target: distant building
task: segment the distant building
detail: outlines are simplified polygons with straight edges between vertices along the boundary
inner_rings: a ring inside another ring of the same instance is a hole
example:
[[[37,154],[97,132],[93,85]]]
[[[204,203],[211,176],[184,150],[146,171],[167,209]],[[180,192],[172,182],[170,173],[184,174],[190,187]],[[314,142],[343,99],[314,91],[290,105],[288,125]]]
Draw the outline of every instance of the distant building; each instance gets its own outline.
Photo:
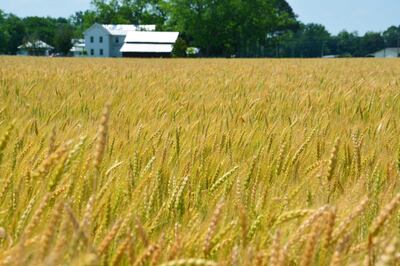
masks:
[[[324,58],[328,58],[326,59],[333,58],[338,58],[338,55],[325,55],[321,57]]]
[[[26,42],[25,44],[18,46],[18,55],[29,56],[49,56],[54,49],[55,48],[40,40],[36,40],[38,41],[30,42]]]
[[[71,42],[73,46],[72,47],[70,50],[70,54],[74,57],[81,57],[86,55],[85,44],[85,40],[83,39],[72,39]]]
[[[120,50],[123,57],[170,57],[172,53],[173,47],[179,35],[179,32],[160,32],[130,31],[127,35],[124,42],[123,46]]]
[[[88,57],[122,57],[121,49],[124,44],[125,37],[129,32],[152,31],[156,29],[155,25],[105,25],[96,23],[93,25],[84,32],[85,47]]]
[[[379,58],[395,58],[399,57],[400,53],[400,48],[386,48],[384,49],[383,49],[371,54],[372,57]]]

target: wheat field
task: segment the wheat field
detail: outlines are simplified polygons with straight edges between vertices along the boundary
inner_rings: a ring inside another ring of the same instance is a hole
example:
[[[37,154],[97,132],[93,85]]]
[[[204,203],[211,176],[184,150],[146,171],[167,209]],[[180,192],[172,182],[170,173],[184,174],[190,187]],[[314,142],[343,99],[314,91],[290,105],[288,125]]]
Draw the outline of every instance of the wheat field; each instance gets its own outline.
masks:
[[[400,61],[367,59],[321,60],[253,60],[197,59],[191,60],[131,59],[64,59],[0,57],[0,265],[222,265],[400,265]]]

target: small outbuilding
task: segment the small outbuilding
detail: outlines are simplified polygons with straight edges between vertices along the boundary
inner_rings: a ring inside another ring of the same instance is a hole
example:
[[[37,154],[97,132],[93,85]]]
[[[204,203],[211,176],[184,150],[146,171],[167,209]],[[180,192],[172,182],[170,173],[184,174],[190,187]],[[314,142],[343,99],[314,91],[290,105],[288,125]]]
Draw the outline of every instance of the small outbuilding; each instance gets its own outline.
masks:
[[[391,47],[393,48],[387,48],[383,49],[371,54],[370,56],[377,58],[395,58],[399,57],[400,53],[400,48],[396,47]]]
[[[71,39],[72,47],[70,50],[70,54],[74,57],[81,57],[86,55],[85,42],[85,40],[83,39]]]
[[[128,32],[123,45],[120,50],[123,57],[171,57],[174,45],[178,38],[180,32],[168,32],[146,31],[132,31]]]
[[[336,55],[326,55],[322,56],[322,58],[329,59],[333,58],[337,58],[340,56]]]
[[[29,56],[49,56],[55,48],[51,46],[44,42],[40,40],[36,40],[38,41],[29,42],[29,41],[24,44],[19,46],[18,49],[18,55]]]

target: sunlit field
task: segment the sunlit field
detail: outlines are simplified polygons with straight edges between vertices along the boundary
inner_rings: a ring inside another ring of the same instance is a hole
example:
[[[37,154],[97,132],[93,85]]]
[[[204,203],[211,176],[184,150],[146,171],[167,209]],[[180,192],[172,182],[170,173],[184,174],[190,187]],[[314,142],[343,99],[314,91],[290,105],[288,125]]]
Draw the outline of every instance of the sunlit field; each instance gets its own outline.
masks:
[[[2,265],[208,265],[400,265],[400,61],[367,59],[321,60],[256,60],[195,59],[191,60],[133,59],[80,59],[0,57],[0,261]]]

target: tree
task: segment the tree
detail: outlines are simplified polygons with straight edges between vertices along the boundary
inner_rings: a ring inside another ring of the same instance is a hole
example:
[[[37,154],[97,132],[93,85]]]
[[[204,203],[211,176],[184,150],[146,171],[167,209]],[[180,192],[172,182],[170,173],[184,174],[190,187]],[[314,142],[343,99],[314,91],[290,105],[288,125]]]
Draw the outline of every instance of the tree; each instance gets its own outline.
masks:
[[[385,43],[383,38],[381,34],[380,33],[372,32],[368,32],[362,37],[361,41],[360,52],[361,56],[366,56],[371,53],[375,52],[384,48],[385,47]]]
[[[353,56],[359,56],[360,54],[359,48],[360,38],[357,33],[357,32],[350,33],[346,31],[341,31],[337,36],[337,54],[341,55],[345,55],[349,54]]]
[[[400,45],[400,26],[396,27],[397,26],[392,26],[387,29],[387,30],[383,32],[383,36],[386,48],[387,47],[399,47]]]
[[[205,55],[220,56],[228,56],[232,54],[236,54],[240,56],[257,56],[261,55],[268,40],[273,38],[286,31],[292,26],[297,24],[295,17],[289,5],[283,0],[255,0],[251,1],[239,0],[171,0],[169,3],[169,10],[171,17],[168,23],[179,31],[184,33],[190,41],[190,45],[196,46],[201,48]]]
[[[320,57],[328,53],[329,53],[328,46],[328,42],[331,36],[329,32],[325,28],[323,25],[313,23],[309,23],[311,24],[302,25],[300,29],[299,35],[298,47],[297,49],[301,51],[300,54],[301,57]]]
[[[175,43],[173,48],[172,55],[175,57],[185,57],[186,55],[187,45],[186,41],[179,37]]]
[[[5,26],[5,20],[6,22],[5,14],[1,9],[0,12],[0,54],[6,53],[7,51],[7,45],[9,41],[10,36],[9,36]]]
[[[12,14],[6,14],[2,12],[0,20],[0,53],[12,54],[16,54],[17,50],[18,50],[18,46],[22,44],[25,34],[25,27],[21,19],[16,16]]]
[[[73,26],[75,30],[74,33],[74,37],[77,38],[81,38],[85,30],[89,28],[91,26],[96,22],[102,22],[97,19],[95,11],[91,10],[87,10],[85,11],[81,11],[77,12],[69,18],[69,24]]]
[[[93,13],[85,13],[84,20],[90,19],[92,23],[97,22],[107,24],[155,24],[160,27],[163,26],[167,16],[164,6],[165,6],[165,2],[161,0],[92,0],[91,3],[93,7]]]
[[[73,27],[67,24],[61,24],[58,28],[55,34],[54,39],[54,45],[56,50],[64,55],[67,55],[72,46],[72,42],[71,41],[74,35],[74,31]]]
[[[47,18],[34,16],[35,17],[27,17],[23,19],[23,24],[25,25],[26,31],[26,36],[31,38],[35,38],[43,41],[47,43],[52,45],[57,25],[57,23],[56,19],[55,19],[48,17]]]

